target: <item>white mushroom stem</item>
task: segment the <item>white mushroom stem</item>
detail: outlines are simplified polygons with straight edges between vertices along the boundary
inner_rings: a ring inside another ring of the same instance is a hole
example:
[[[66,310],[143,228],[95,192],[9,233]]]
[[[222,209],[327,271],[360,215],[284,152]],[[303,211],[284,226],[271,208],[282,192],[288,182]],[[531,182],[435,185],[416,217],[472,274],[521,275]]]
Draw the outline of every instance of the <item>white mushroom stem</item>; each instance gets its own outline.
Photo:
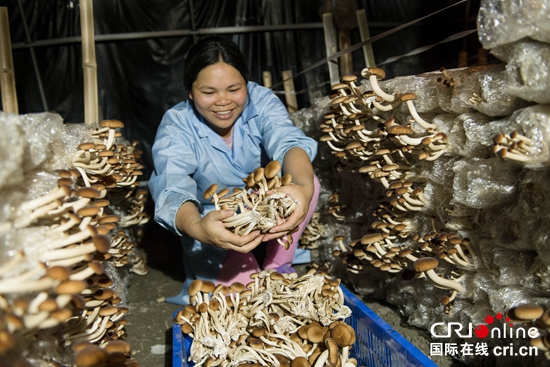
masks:
[[[56,199],[60,199],[66,197],[70,194],[70,188],[67,186],[58,186],[51,191],[47,194],[42,196],[35,199],[30,200],[21,204],[19,209],[24,212],[31,211],[39,207],[52,202],[56,200]]]
[[[455,281],[441,277],[432,269],[431,269],[424,272],[429,279],[433,282],[435,286],[443,289],[447,289],[456,290],[457,292],[461,292],[464,290],[463,286],[459,283]]]
[[[344,151],[346,149],[335,147],[337,146],[334,146],[330,140],[327,140],[326,142],[332,150],[340,152]]]
[[[4,286],[20,284],[34,277],[44,275],[46,272],[46,265],[43,263],[39,263],[38,265],[33,267],[22,274],[14,277],[2,279],[0,282],[0,290]]]
[[[425,160],[428,161],[433,161],[440,157],[442,154],[446,152],[446,150],[440,150],[435,153],[429,155]]]
[[[423,127],[428,130],[433,130],[437,128],[437,125],[429,123],[422,119],[419,115],[416,109],[412,100],[407,100],[406,103],[409,110],[409,111],[416,122]]]
[[[385,101],[390,102],[390,103],[395,101],[396,97],[393,95],[389,94],[382,90],[378,83],[378,81],[376,75],[370,75],[369,77],[369,81],[371,85],[373,90],[378,96],[382,97]]]
[[[8,284],[0,283],[0,294],[11,293],[21,293],[37,291],[42,291],[50,288],[54,286],[57,281],[49,277],[45,277],[38,280],[28,280],[22,283],[10,283]]]
[[[85,240],[96,234],[94,228],[90,226],[79,232],[75,233],[76,234],[69,235],[63,238],[55,240],[51,242],[46,247],[50,249],[55,249],[59,248],[64,247],[71,244],[75,244]]]
[[[42,255],[41,260],[46,262],[56,260],[64,259],[73,257],[92,253],[98,250],[97,249],[94,243],[87,243],[71,248],[65,248],[51,251],[47,252]]]
[[[383,105],[375,100],[372,101],[372,102],[375,108],[376,108],[381,111],[386,112],[394,109],[394,107],[392,104],[384,105]]]
[[[16,251],[13,257],[5,264],[1,266],[0,267],[0,276],[12,270],[25,256],[23,252],[21,251]]]

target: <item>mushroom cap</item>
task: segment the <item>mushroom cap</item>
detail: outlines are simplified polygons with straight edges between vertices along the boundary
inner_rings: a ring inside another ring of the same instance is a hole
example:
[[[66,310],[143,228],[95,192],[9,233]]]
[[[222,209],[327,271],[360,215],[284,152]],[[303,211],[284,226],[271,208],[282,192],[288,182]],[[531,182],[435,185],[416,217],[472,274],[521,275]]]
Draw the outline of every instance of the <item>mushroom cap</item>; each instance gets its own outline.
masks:
[[[434,269],[438,266],[438,261],[436,258],[430,257],[423,257],[425,258],[420,258],[416,260],[413,264],[413,268],[418,272],[422,272]]]
[[[117,128],[122,128],[124,127],[124,123],[118,120],[110,119],[108,120],[104,120],[100,122],[100,126],[102,127]]]
[[[282,176],[281,181],[281,183],[283,186],[288,185],[292,182],[292,175],[290,173],[286,173],[286,174]]]
[[[375,242],[380,241],[384,238],[383,237],[381,233],[372,233],[364,235],[361,239],[361,244],[365,245],[374,243]]]
[[[233,282],[230,286],[230,288],[234,291],[239,293],[245,290],[245,285],[240,282]]]
[[[78,351],[75,356],[75,363],[77,367],[98,367],[103,366],[106,362],[108,358],[108,353],[104,349],[100,347],[95,345],[91,345],[84,348]]]
[[[341,78],[343,80],[341,81],[348,82],[355,82],[357,80],[357,76],[355,75],[346,75]]]
[[[416,94],[412,93],[404,93],[400,95],[399,95],[398,99],[403,102],[409,101],[410,100],[414,100],[417,98]]]
[[[361,72],[362,77],[367,78],[368,78],[372,75],[377,76],[375,77],[379,80],[385,78],[386,74],[384,70],[379,68],[371,67],[367,67],[369,68],[364,68]]]
[[[52,266],[47,268],[47,275],[51,278],[58,280],[65,280],[69,279],[70,274],[70,270],[68,267],[62,266]]]
[[[351,345],[354,338],[353,336],[354,332],[353,328],[349,327],[344,323],[340,323],[331,329],[331,336],[341,348]]]
[[[96,248],[99,253],[106,253],[109,251],[111,243],[109,238],[107,235],[103,235],[97,234],[92,237],[92,241]]]
[[[212,281],[206,280],[202,280],[201,288],[201,292],[208,293],[210,293],[214,291],[216,287],[214,283]]]
[[[524,304],[512,308],[508,311],[508,315],[510,319],[517,322],[528,321],[540,318],[544,314],[544,310],[541,306],[534,304]]]
[[[204,200],[208,199],[213,196],[216,192],[218,188],[218,184],[215,183],[211,185],[204,191],[203,196]]]
[[[414,133],[414,131],[409,126],[397,125],[393,125],[386,127],[387,134],[398,135],[410,135]]]
[[[272,162],[268,163],[264,169],[264,174],[266,178],[270,179],[274,177],[279,173],[281,169],[281,165],[279,161],[270,161]]]
[[[62,282],[55,288],[56,293],[60,295],[65,294],[71,295],[75,294],[79,294],[81,292],[85,289],[86,289],[87,285],[84,281],[76,280],[66,280]]]
[[[300,357],[296,357],[291,363],[291,367],[310,367],[310,365],[309,361],[305,357],[299,356]]]
[[[202,280],[198,279],[196,279],[192,281],[188,288],[188,293],[190,296],[194,296],[201,290],[202,284]]]
[[[323,329],[320,327],[316,325],[311,325],[307,330],[306,335],[308,340],[312,343],[318,343],[322,342],[324,334]]]

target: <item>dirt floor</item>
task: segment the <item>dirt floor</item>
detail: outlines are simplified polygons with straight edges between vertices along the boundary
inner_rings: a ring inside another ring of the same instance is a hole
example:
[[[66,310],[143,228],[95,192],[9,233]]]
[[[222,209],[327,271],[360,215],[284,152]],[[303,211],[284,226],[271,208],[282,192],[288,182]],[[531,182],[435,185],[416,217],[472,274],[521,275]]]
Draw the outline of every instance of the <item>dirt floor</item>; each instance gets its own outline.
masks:
[[[172,367],[172,314],[180,308],[176,305],[165,303],[162,298],[178,294],[183,281],[182,268],[182,255],[178,239],[170,233],[154,223],[148,223],[145,228],[144,235],[140,250],[147,259],[149,272],[146,276],[130,275],[127,298],[130,311],[126,328],[127,340],[132,348],[132,357],[138,361],[142,367]],[[390,305],[364,300],[369,307],[424,353],[429,354],[429,342],[425,331],[407,326],[404,321]],[[464,366],[460,362],[445,358],[433,359],[438,366],[447,367],[455,367]],[[308,270],[306,265],[295,267],[299,274]]]

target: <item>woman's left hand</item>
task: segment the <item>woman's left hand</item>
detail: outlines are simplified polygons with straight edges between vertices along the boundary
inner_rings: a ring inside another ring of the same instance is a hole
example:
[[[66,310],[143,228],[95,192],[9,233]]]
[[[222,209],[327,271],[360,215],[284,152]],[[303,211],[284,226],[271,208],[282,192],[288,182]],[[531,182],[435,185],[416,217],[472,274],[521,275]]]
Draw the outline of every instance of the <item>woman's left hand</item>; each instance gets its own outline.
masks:
[[[268,233],[264,235],[263,242],[267,241],[285,236],[290,233],[296,228],[305,220],[309,207],[309,205],[313,195],[314,189],[312,185],[303,185],[292,184],[280,187],[273,191],[277,191],[284,192],[287,196],[299,202],[299,204],[288,218],[283,222],[272,228]]]

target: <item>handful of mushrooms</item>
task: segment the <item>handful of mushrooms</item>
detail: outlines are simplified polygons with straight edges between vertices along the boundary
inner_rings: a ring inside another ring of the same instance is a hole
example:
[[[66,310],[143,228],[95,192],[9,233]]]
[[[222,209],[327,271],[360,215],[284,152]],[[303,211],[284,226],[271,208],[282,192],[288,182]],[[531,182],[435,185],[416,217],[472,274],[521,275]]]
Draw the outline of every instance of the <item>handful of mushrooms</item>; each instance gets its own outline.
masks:
[[[252,281],[246,286],[235,281],[231,286],[215,285],[211,281],[193,280],[188,290],[191,302],[176,314],[174,322],[181,325],[183,333],[193,338],[189,360],[195,361],[195,366],[236,366],[253,363],[276,366],[333,366],[352,367],[357,365],[355,358],[349,358],[349,351],[356,338],[354,329],[343,320],[351,315],[351,310],[345,305],[339,279],[329,279],[325,273],[313,269],[299,279],[296,273],[282,274],[270,269],[251,275]]]
[[[259,230],[264,234],[272,228],[285,221],[300,204],[297,200],[292,199],[282,192],[274,189],[290,184],[292,180],[290,173],[279,177],[281,165],[278,161],[271,161],[265,168],[259,167],[242,180],[247,185],[243,188],[235,188],[232,193],[226,188],[218,192],[218,184],[214,183],[203,194],[204,199],[210,199],[215,205],[216,210],[223,209],[234,209],[236,214],[223,220],[226,228],[236,234],[243,236],[255,230]],[[290,233],[284,242],[278,238],[280,244],[288,248],[293,241]]]

